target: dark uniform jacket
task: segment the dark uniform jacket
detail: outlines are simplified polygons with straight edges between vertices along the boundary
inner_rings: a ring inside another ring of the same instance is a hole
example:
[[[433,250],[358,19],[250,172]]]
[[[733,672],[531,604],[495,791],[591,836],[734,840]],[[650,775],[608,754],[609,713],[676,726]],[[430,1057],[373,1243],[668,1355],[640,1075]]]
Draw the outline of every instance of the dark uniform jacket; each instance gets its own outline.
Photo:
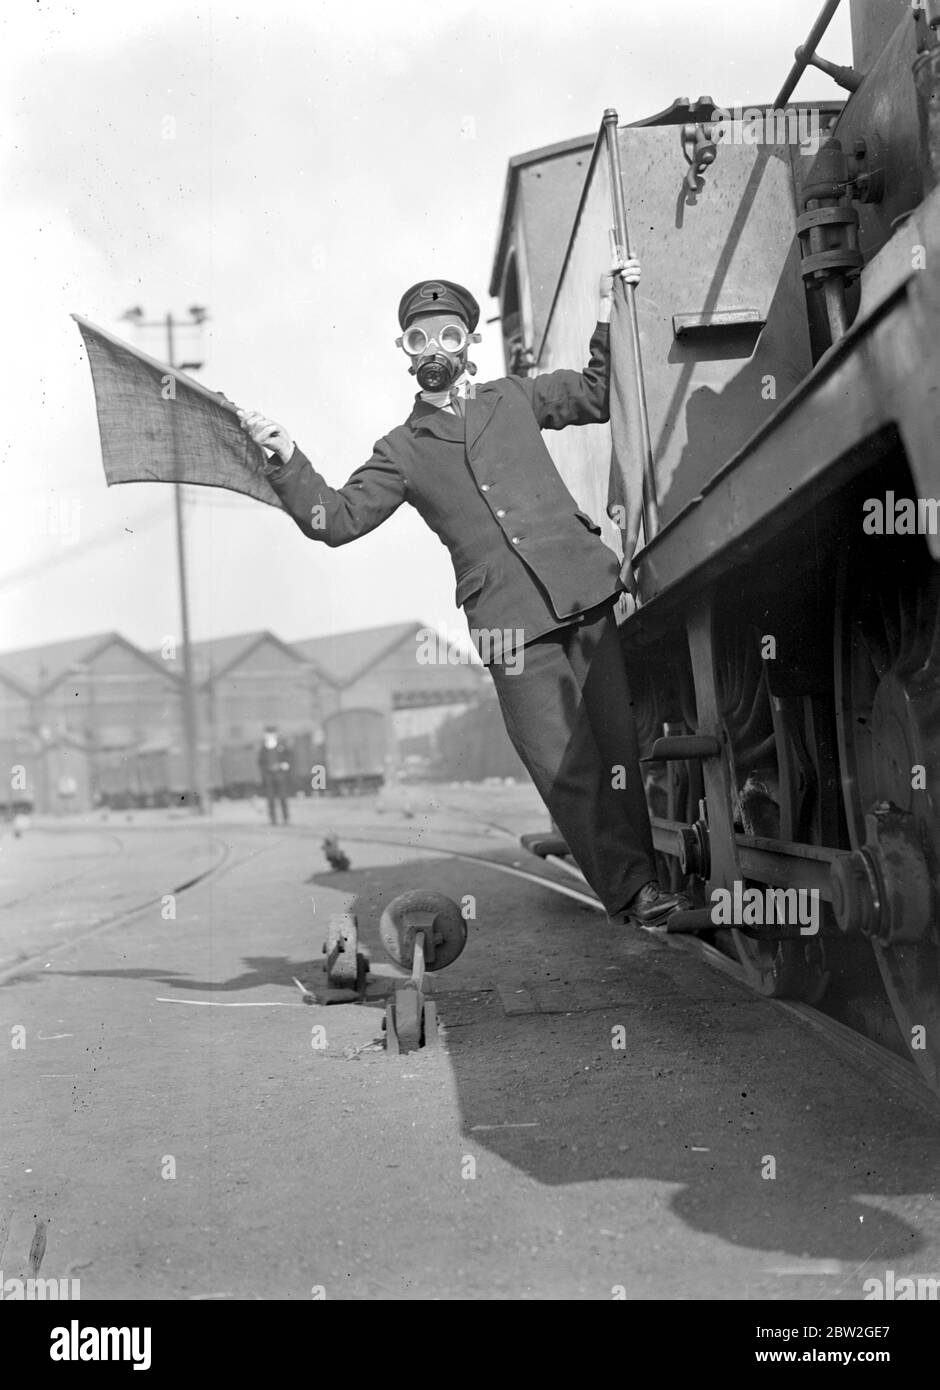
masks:
[[[290,769],[290,755],[288,747],[283,740],[278,740],[276,747],[270,748],[262,743],[258,756],[258,765],[263,779],[286,780]]]
[[[455,600],[464,610],[479,651],[482,645],[473,630],[522,630],[521,642],[529,642],[621,591],[619,558],[600,538],[600,527],[579,508],[553,463],[539,431],[609,420],[609,328],[599,322],[590,343],[590,361],[585,371],[560,370],[530,378],[510,376],[476,386],[463,419],[418,399],[408,420],[375,443],[373,455],[338,489],[331,488],[297,447],[288,462],[269,468],[268,476],[285,507],[305,535],[337,547],[374,530],[404,502],[411,503],[450,551],[457,581]]]

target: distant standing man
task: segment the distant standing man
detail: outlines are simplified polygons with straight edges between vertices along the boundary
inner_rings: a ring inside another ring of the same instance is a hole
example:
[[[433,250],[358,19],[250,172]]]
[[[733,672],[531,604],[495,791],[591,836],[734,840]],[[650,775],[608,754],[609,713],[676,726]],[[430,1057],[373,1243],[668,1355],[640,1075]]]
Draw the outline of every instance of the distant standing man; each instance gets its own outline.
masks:
[[[267,801],[271,825],[277,823],[276,804],[280,805],[283,823],[288,823],[289,819],[287,800],[289,790],[290,756],[286,743],[279,737],[276,727],[270,725],[265,728],[258,760],[261,774],[263,793]]]

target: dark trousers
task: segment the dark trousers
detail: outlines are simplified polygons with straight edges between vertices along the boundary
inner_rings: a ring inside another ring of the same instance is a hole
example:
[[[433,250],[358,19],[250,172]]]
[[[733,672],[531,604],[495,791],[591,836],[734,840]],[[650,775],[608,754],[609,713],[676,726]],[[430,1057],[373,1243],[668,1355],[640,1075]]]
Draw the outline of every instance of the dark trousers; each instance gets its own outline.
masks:
[[[276,824],[276,803],[280,804],[283,822],[288,823],[287,789],[284,778],[276,773],[263,773],[262,779],[263,791],[268,805],[269,819],[272,824]]]
[[[628,684],[611,603],[589,611],[580,622],[561,627],[525,646],[515,657],[524,659],[521,669],[513,673],[512,661],[489,666],[510,738],[585,877],[611,916],[618,914],[644,883],[657,880],[647,804],[638,760],[639,752]]]

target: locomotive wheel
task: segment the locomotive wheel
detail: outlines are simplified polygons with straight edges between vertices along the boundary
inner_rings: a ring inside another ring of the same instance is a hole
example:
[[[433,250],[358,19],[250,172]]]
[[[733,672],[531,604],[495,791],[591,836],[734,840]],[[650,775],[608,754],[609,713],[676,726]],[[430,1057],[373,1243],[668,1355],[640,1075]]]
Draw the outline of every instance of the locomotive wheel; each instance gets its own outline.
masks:
[[[818,1004],[826,994],[831,979],[822,943],[791,940],[759,941],[732,927],[730,931],[738,958],[744,968],[749,984],[768,997],[794,999],[813,1005]]]
[[[407,970],[413,965],[415,935],[418,930],[429,931],[425,923],[429,916],[433,918],[430,929],[433,936],[434,950],[433,960],[426,958],[425,967],[428,971],[438,971],[451,964],[462,952],[466,943],[467,927],[459,906],[451,899],[439,893],[416,890],[398,896],[390,902],[383,912],[380,920],[379,931],[383,946],[393,961]]]
[[[836,713],[844,803],[853,853],[853,877],[846,876],[852,921],[870,937],[889,1000],[910,1055],[932,1088],[940,1091],[940,940],[937,909],[937,849],[940,842],[940,570],[917,537],[872,537],[842,557],[839,573],[835,633]],[[904,874],[893,876],[900,854]],[[890,821],[894,828],[890,842],[884,828]]]
[[[772,964],[774,987],[772,992],[775,997],[795,999],[814,1005],[820,1002],[828,990],[830,979],[823,942],[814,938],[808,941],[785,940],[777,942]]]
[[[756,632],[733,624],[717,635],[715,659],[721,710],[729,747],[735,751],[730,770],[732,785],[741,788],[749,774],[758,771],[769,776],[770,784],[764,800],[776,813],[777,824],[755,831],[776,838],[782,828],[787,827],[786,839],[800,818],[795,780],[780,775],[780,768],[790,755],[787,725],[782,718],[774,716],[764,664],[758,656],[759,642]],[[728,934],[751,987],[768,997],[795,999],[817,1005],[828,990],[830,979],[823,943],[817,939],[758,940],[733,927]],[[770,774],[774,758],[777,763],[777,774]]]

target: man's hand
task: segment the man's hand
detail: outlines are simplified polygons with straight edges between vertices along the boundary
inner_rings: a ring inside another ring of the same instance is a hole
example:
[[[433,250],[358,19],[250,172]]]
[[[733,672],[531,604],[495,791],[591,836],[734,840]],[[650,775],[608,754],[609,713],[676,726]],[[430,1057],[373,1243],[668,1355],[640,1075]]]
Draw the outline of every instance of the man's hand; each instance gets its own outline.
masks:
[[[284,427],[257,412],[249,412],[239,409],[237,413],[241,427],[248,433],[254,442],[264,448],[267,454],[276,453],[285,464],[291,458],[295,444]]]
[[[614,263],[610,270],[601,275],[599,287],[599,308],[598,321],[609,322],[613,302],[615,282],[618,276],[626,283],[636,285],[640,282],[641,270],[639,262],[634,256]]]
[[[620,577],[620,581],[625,591],[630,594],[632,599],[636,600],[638,596],[638,589],[636,577],[631,559],[624,559],[621,564]]]

